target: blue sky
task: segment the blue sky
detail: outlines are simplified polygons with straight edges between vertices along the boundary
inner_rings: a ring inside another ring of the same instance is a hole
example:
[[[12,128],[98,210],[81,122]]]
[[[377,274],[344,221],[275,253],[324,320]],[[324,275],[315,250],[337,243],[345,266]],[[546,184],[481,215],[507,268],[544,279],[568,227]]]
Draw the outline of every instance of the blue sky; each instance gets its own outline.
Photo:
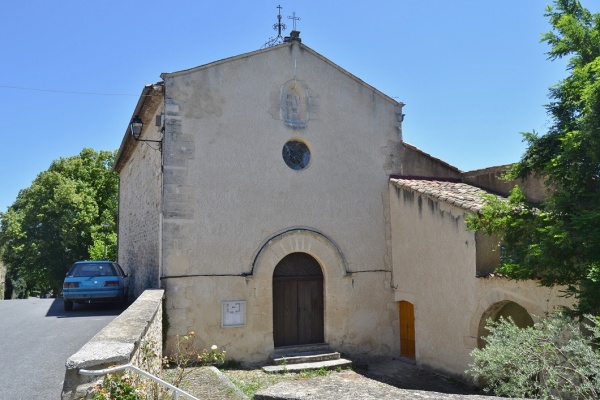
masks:
[[[14,202],[20,190],[25,188],[56,159],[76,155],[84,148],[115,151],[120,144],[143,85],[160,81],[160,73],[186,69],[257,49],[277,33],[271,27],[276,21],[277,5],[281,3],[283,19],[291,32],[292,22],[288,18],[295,10],[303,43],[382,92],[405,103],[404,140],[464,171],[515,162],[524,151],[520,131],[545,131],[549,122],[542,104],[547,103],[548,88],[565,76],[564,63],[546,61],[547,46],[539,42],[540,34],[551,29],[543,14],[548,0],[483,1],[479,0],[372,0],[367,2],[300,0],[211,1],[185,0],[84,0],[11,0],[4,2],[0,27],[1,54],[0,74],[0,211],[4,211]],[[581,3],[595,13],[600,10],[600,5],[588,0]]]

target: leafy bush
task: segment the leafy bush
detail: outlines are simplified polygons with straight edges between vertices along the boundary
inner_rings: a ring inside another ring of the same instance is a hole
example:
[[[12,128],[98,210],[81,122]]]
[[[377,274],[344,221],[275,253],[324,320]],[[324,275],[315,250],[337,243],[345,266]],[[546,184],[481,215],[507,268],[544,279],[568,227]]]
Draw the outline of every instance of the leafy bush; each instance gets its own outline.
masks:
[[[484,390],[493,392],[498,395],[521,398],[570,399],[598,399],[600,395],[600,353],[597,348],[600,331],[597,321],[588,315],[579,322],[562,313],[558,313],[537,323],[533,327],[519,328],[510,320],[488,321],[489,335],[484,338],[486,345],[483,349],[475,349],[471,354],[475,360],[467,371],[478,383],[484,385]]]
[[[128,372],[124,374],[108,374],[103,381],[103,385],[97,385],[93,400],[110,400],[114,399],[121,400],[140,400],[140,397],[137,392],[133,378]]]
[[[169,357],[163,358],[163,366],[172,368],[170,381],[174,386],[179,387],[184,381],[189,372],[188,367],[195,366],[220,365],[224,363],[226,351],[218,351],[218,346],[213,345],[210,351],[205,349],[200,353],[196,348],[194,342],[196,336],[195,332],[191,331],[187,335],[177,336],[175,352]]]

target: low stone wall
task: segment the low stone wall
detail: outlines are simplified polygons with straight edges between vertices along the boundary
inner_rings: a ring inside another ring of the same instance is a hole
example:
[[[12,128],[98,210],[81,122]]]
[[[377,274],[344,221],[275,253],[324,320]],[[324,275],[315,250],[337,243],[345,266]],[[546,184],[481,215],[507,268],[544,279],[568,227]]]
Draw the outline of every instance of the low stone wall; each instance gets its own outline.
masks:
[[[86,399],[92,394],[93,384],[99,377],[87,376],[79,374],[79,369],[97,370],[128,363],[137,364],[141,357],[141,352],[152,352],[159,361],[162,354],[162,301],[164,294],[164,290],[147,290],[140,295],[134,303],[97,334],[78,351],[67,360],[62,395],[62,400]]]

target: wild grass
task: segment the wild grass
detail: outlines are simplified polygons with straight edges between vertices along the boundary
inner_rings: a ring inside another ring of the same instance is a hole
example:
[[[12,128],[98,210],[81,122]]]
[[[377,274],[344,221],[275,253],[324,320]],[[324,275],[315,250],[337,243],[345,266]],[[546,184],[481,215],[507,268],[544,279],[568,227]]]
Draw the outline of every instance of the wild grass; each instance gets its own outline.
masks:
[[[238,388],[252,400],[255,394],[261,390],[281,382],[285,381],[305,379],[309,379],[322,376],[326,376],[333,372],[322,367],[321,369],[297,372],[267,373],[261,370],[227,369],[221,370],[231,381]]]

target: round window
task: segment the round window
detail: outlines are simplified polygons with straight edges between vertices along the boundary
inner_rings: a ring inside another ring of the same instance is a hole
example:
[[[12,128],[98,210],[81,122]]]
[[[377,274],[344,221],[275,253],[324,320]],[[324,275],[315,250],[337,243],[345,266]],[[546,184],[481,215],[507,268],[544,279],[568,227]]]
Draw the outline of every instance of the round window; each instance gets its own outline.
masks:
[[[305,143],[295,140],[291,140],[286,143],[283,147],[282,152],[282,156],[285,162],[291,169],[296,170],[301,170],[307,167],[309,163],[311,154],[309,149]]]

